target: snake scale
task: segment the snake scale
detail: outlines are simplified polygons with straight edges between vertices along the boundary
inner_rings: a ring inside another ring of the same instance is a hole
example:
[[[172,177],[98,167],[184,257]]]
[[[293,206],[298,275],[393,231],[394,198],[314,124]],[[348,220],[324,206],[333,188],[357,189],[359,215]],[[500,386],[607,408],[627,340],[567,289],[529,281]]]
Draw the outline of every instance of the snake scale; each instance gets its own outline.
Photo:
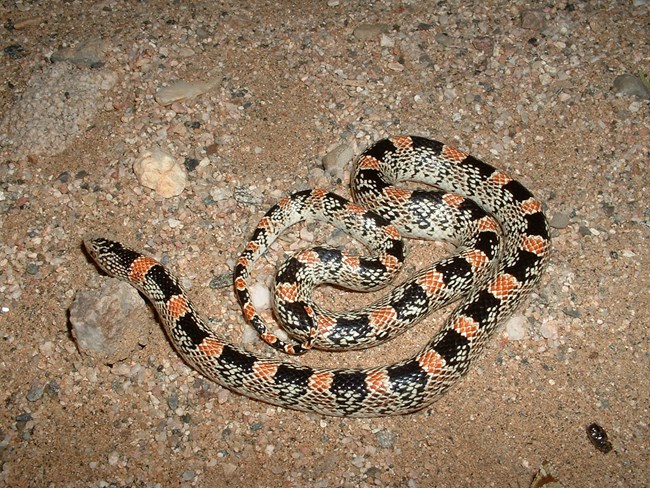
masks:
[[[357,158],[351,190],[355,203],[321,189],[299,191],[282,199],[265,214],[238,260],[234,272],[234,289],[246,318],[267,343],[290,354],[299,354],[312,347],[335,350],[368,347],[406,329],[444,302],[460,301],[439,332],[414,356],[395,363],[371,368],[317,368],[266,358],[223,340],[201,318],[177,278],[157,261],[114,241],[99,237],[89,237],[83,242],[90,255],[107,274],[126,281],[142,292],[155,306],[169,339],[186,362],[208,378],[241,394],[283,407],[335,416],[368,417],[410,413],[428,406],[466,374],[471,363],[479,357],[500,322],[509,316],[541,279],[550,251],[549,229],[540,203],[523,185],[488,164],[440,142],[416,136],[398,136],[376,142]],[[299,343],[287,343],[269,331],[253,306],[248,288],[250,269],[283,229],[307,218],[323,219],[349,232],[369,248],[370,255],[356,256],[323,245],[294,255],[278,270],[275,287],[276,315],[288,323]],[[354,290],[383,287],[401,267],[405,255],[401,234],[414,237],[438,236],[457,245],[456,253],[415,275],[366,309],[332,314],[311,302],[311,291],[321,283],[345,284]],[[394,185],[403,181],[414,181],[434,186],[441,192],[402,189]]]

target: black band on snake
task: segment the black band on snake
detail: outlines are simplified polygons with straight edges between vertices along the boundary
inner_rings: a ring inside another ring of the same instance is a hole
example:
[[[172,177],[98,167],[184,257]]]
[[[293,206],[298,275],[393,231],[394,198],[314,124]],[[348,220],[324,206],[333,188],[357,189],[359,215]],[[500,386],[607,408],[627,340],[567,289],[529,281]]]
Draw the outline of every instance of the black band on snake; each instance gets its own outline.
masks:
[[[300,354],[312,347],[334,350],[367,347],[402,332],[441,305],[458,299],[459,303],[439,332],[414,356],[396,363],[369,368],[313,368],[257,355],[223,340],[202,320],[177,278],[157,261],[114,241],[95,237],[84,240],[88,251],[104,272],[128,282],[144,293],[156,308],[170,340],[184,360],[204,376],[232,390],[275,405],[328,415],[363,417],[410,413],[428,406],[467,372],[472,361],[479,357],[500,322],[511,315],[542,277],[550,250],[549,229],[540,203],[524,186],[488,164],[440,142],[413,136],[401,136],[378,141],[359,156],[351,185],[354,202],[317,188],[288,195],[265,214],[236,264],[234,286],[246,319],[256,328],[265,342],[290,354]],[[307,218],[325,220],[353,235],[367,246],[371,254],[357,257],[330,247],[318,247],[295,254],[279,269],[275,286],[276,313],[299,343],[285,343],[269,330],[253,306],[248,288],[250,268],[285,228]],[[375,289],[384,286],[401,268],[405,254],[401,236],[440,238],[458,245],[454,254],[420,272],[365,309],[335,314],[319,307],[311,301],[312,289],[322,283],[340,284],[355,289]],[[431,185],[442,192],[402,189],[393,185],[406,180]]]

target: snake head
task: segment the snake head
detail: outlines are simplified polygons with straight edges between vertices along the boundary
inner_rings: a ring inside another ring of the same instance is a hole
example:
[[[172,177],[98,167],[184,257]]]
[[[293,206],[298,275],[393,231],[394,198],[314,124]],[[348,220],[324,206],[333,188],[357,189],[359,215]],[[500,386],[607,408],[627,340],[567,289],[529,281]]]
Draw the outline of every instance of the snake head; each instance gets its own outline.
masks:
[[[101,237],[94,236],[90,236],[83,240],[84,246],[88,253],[102,270],[109,275],[120,279],[127,280],[130,270],[130,266],[133,262],[140,254],[124,246],[118,242]]]

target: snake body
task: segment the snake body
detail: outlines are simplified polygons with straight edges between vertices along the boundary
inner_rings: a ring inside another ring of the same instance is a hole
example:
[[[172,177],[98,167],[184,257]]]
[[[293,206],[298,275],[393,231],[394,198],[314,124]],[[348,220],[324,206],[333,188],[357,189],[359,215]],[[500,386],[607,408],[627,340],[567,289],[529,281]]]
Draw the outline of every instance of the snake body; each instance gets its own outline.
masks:
[[[169,338],[185,361],[209,379],[244,395],[284,407],[328,415],[366,417],[409,413],[426,407],[460,379],[483,350],[499,323],[513,312],[541,279],[550,251],[549,229],[539,201],[521,184],[490,165],[442,143],[417,136],[400,136],[376,142],[359,156],[351,188],[356,204],[325,190],[306,190],[287,196],[268,211],[254,232],[235,266],[235,290],[245,316],[269,344],[288,353],[299,354],[313,346],[328,349],[358,348],[386,340],[394,329],[401,332],[441,304],[462,297],[440,331],[414,356],[390,365],[368,368],[315,368],[263,357],[222,340],[200,317],[177,278],[154,259],[111,240],[95,236],[84,241],[88,252],[105,272],[130,283],[146,295],[158,311]],[[301,344],[286,343],[269,331],[252,304],[248,286],[249,270],[283,229],[304,218],[323,219],[352,233],[373,252],[368,256],[352,256],[334,248],[320,247],[298,253],[281,266],[276,279],[276,315],[290,323]],[[418,237],[431,235],[433,227],[443,226],[442,237],[458,245],[456,253],[411,278],[365,310],[333,314],[311,303],[311,290],[320,283],[343,283],[355,289],[382,287],[402,265],[404,249],[400,234]],[[395,184],[405,180],[426,183],[448,193],[425,194],[421,191],[396,188]],[[454,217],[444,217],[444,209],[459,213]]]

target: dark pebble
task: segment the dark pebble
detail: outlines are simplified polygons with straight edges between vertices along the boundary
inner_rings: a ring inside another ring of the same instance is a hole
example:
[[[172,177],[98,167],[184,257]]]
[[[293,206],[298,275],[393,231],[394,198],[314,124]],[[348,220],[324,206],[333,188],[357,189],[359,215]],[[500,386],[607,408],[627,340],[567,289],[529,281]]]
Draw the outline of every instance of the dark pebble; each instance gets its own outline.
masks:
[[[199,160],[195,158],[186,158],[184,162],[184,164],[187,170],[191,172],[194,171],[199,164]]]
[[[167,399],[167,403],[168,407],[172,410],[176,410],[178,408],[179,404],[178,396],[175,393],[170,395]]]
[[[27,413],[22,413],[17,415],[14,419],[18,422],[25,423],[31,420],[32,420],[33,417],[32,417],[31,413],[25,412]]]
[[[580,235],[584,237],[593,235],[592,234],[591,230],[586,226],[582,225],[580,226],[579,227],[579,231]]]
[[[565,308],[564,307],[563,312],[564,314],[574,318],[579,318],[581,315],[579,311],[571,309]]]
[[[52,397],[57,396],[60,392],[60,387],[56,381],[57,380],[52,380],[46,384],[45,387],[45,392],[48,396]]]
[[[12,59],[17,59],[15,60],[22,58],[24,55],[24,49],[21,45],[17,44],[13,44],[8,46],[3,49],[4,53],[10,57]]]
[[[222,273],[224,274],[217,275],[212,278],[209,283],[209,287],[212,289],[221,289],[232,286],[233,280],[232,273]]]
[[[31,402],[34,402],[42,398],[44,392],[44,388],[41,386],[32,386],[29,390],[26,396],[27,400]]]

